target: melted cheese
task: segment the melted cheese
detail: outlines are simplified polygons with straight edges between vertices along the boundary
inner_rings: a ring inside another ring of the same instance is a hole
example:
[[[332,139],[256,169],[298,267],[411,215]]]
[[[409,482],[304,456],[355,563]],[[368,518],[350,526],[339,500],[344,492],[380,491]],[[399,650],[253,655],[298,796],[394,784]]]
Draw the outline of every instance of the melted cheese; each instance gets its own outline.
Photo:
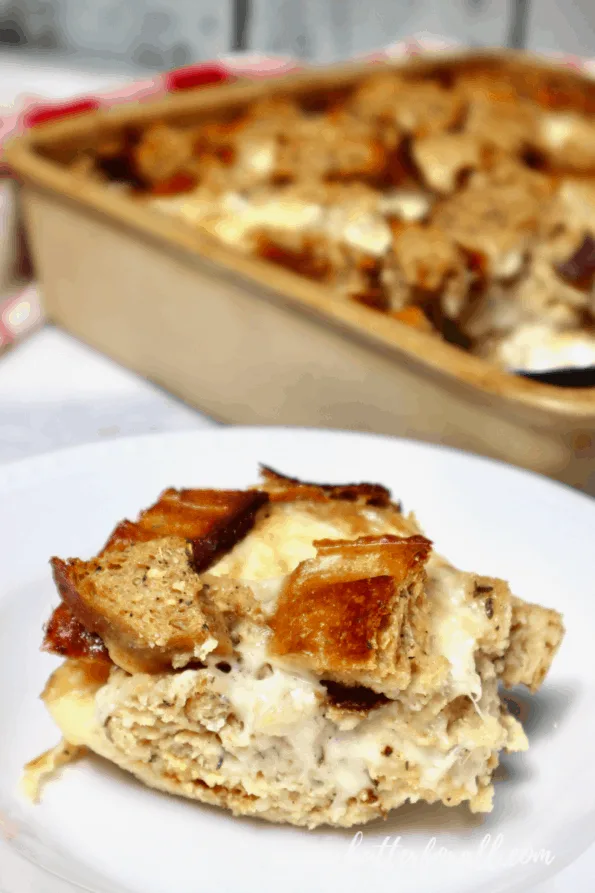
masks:
[[[296,198],[281,195],[276,198],[260,202],[252,202],[248,201],[238,194],[232,192],[224,195],[221,202],[221,208],[223,212],[233,217],[246,230],[268,227],[279,229],[304,229],[316,225],[320,219],[322,210],[319,205],[302,201]]]
[[[536,323],[521,326],[512,334],[498,344],[496,349],[498,361],[508,368],[536,372],[552,369],[575,368],[586,368],[595,364],[595,337],[587,332],[560,332],[546,325]]]
[[[380,209],[382,213],[389,215],[393,214],[407,222],[418,222],[424,219],[429,212],[432,204],[430,197],[422,193],[404,190],[386,194],[380,200]]]
[[[361,207],[348,207],[338,206],[327,211],[325,227],[329,237],[335,241],[341,241],[355,249],[374,256],[382,256],[387,252],[392,243],[392,233],[389,225],[381,214]]]
[[[204,226],[209,232],[228,244],[232,244],[245,247],[246,241],[252,233],[260,229],[269,229],[298,231],[316,227],[322,219],[322,209],[320,205],[302,201],[294,197],[282,196],[265,201],[253,202],[247,200],[237,192],[227,192],[215,199],[198,190],[194,193],[164,198],[151,198],[150,205],[156,210],[180,217],[188,223],[195,226]]]
[[[375,215],[366,214],[348,222],[342,233],[342,240],[353,247],[367,253],[377,256],[385,255],[392,243],[392,235],[389,225],[382,219]]]
[[[336,243],[341,242],[367,254],[380,257],[388,251],[392,243],[392,232],[386,216],[395,216],[407,222],[420,221],[426,217],[431,206],[430,200],[425,194],[408,191],[400,191],[380,196],[373,207],[325,207],[321,204],[303,200],[296,196],[280,193],[267,199],[251,200],[234,191],[225,192],[216,198],[207,196],[200,189],[180,196],[150,198],[152,208],[181,218],[192,225],[203,226],[224,242],[244,247],[252,233],[261,229],[301,231],[309,230]],[[274,147],[262,146],[247,153],[241,164],[259,175],[265,175],[274,164]]]
[[[432,630],[440,652],[448,661],[451,667],[450,678],[453,697],[466,694],[475,698],[481,695],[481,680],[476,670],[475,657],[477,642],[483,631],[486,621],[485,615],[467,597],[467,577],[455,569],[443,564],[439,559],[432,558],[429,563],[430,567],[427,588],[428,597],[432,603]]]
[[[250,748],[238,756],[238,778],[243,778],[248,766],[254,766],[255,753],[278,757],[274,739],[281,739],[292,746],[294,760],[301,764],[301,770],[315,785],[325,775],[338,791],[334,806],[339,813],[348,799],[371,787],[371,779],[385,760],[383,751],[388,742],[399,757],[418,769],[421,785],[433,790],[455,763],[463,746],[452,741],[439,725],[429,734],[423,716],[402,715],[402,708],[396,703],[385,705],[363,717],[354,717],[352,728],[342,728],[325,718],[321,708],[326,692],[316,677],[306,671],[300,672],[269,655],[267,648],[268,634],[259,630],[238,644],[238,659],[230,660],[231,672],[222,675],[215,672],[214,689],[227,698],[242,724],[242,729],[232,737],[234,747]],[[216,667],[216,657],[208,662]]]
[[[316,552],[313,542],[320,539],[352,539],[362,534],[360,530],[354,534],[351,519],[336,518],[331,521],[319,517],[305,505],[278,503],[270,506],[261,512],[255,528],[223,558],[210,569],[210,573],[219,576],[228,576],[249,581],[278,580],[296,568],[299,563],[315,556]],[[401,525],[388,523],[385,514],[373,507],[361,508],[360,515],[366,525],[366,533],[370,535],[389,533],[407,536],[411,532],[405,519]]]
[[[541,119],[541,134],[542,138],[546,144],[553,149],[561,149],[571,139],[580,120],[576,115],[558,112],[543,115]]]
[[[228,699],[243,726],[242,740],[248,745],[253,735],[264,735],[275,736],[288,734],[293,727],[307,723],[319,713],[319,703],[324,691],[317,679],[309,674],[286,670],[268,654],[267,648],[271,630],[259,628],[237,646],[237,657],[229,661],[232,670],[227,674],[215,673],[214,689]],[[211,659],[211,666],[217,663],[216,659]]]
[[[66,740],[72,744],[78,746],[89,745],[93,738],[96,725],[96,711],[94,697],[84,692],[73,690],[65,696],[58,699],[52,703],[52,715]]]
[[[270,141],[256,145],[248,144],[240,148],[240,156],[238,160],[238,166],[243,168],[258,176],[263,177],[271,173],[276,163],[277,149],[274,141]]]
[[[305,508],[301,509],[298,504],[279,504],[261,516],[255,529],[246,537],[226,556],[212,567],[211,573],[220,576],[226,575],[247,580],[260,580],[280,577],[291,572],[299,563],[316,555],[313,540],[328,538],[335,539],[344,536],[344,530],[340,526],[315,517]]]
[[[511,250],[500,256],[495,258],[492,267],[492,273],[494,277],[506,280],[510,279],[519,274],[522,267],[524,257],[523,252],[516,250]]]
[[[165,197],[155,197],[150,199],[150,204],[154,209],[172,216],[178,216],[191,225],[200,225],[204,219],[213,214],[213,204],[201,191]]]
[[[350,799],[374,788],[372,779],[384,775],[387,745],[401,763],[407,760],[418,780],[418,789],[437,792],[443,783],[466,788],[471,795],[477,794],[477,776],[482,774],[491,751],[507,744],[511,750],[526,746],[525,739],[515,742],[514,727],[508,732],[493,715],[450,734],[445,715],[424,711],[412,711],[395,701],[354,719],[354,728],[342,728],[324,712],[324,689],[315,677],[283,666],[267,653],[267,633],[255,625],[244,634],[227,673],[218,670],[216,657],[208,658],[208,686],[205,692],[205,670],[188,670],[171,676],[169,686],[152,700],[150,690],[141,695],[140,706],[146,718],[152,703],[159,706],[165,696],[184,718],[184,703],[193,700],[196,694],[223,698],[216,723],[204,719],[205,727],[218,734],[225,754],[225,784],[242,784],[247,792],[261,797],[264,783],[272,785],[277,775],[297,784],[334,791],[333,814],[338,821]],[[122,696],[133,679],[117,670],[103,688],[92,685],[86,689],[69,670],[69,660],[55,675],[65,674],[68,685],[54,686],[45,701],[65,738],[135,770],[133,749],[119,752],[105,735],[106,722],[113,713],[119,716],[119,722],[134,735],[139,712],[122,710]],[[171,731],[170,718],[160,719],[148,720],[156,735],[168,736]],[[149,677],[138,676],[141,691]],[[234,718],[231,722],[224,703],[229,703]],[[212,775],[213,783],[219,783],[218,776]]]

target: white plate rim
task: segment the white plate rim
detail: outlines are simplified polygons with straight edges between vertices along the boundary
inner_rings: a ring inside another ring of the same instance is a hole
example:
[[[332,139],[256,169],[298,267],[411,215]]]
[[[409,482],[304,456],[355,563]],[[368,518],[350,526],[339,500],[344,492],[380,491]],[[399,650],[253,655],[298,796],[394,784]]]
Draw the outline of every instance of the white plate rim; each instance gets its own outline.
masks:
[[[165,445],[170,442],[205,439],[255,437],[269,434],[274,438],[279,431],[298,436],[307,433],[324,439],[329,436],[358,440],[364,443],[372,439],[384,442],[400,443],[429,455],[448,453],[467,463],[472,463],[478,467],[494,467],[502,470],[507,475],[533,481],[534,485],[543,486],[560,497],[569,498],[590,511],[595,509],[595,500],[590,496],[538,473],[511,466],[504,462],[470,453],[456,448],[417,441],[407,438],[397,438],[375,433],[345,431],[329,428],[302,428],[279,426],[233,426],[206,430],[143,434],[139,436],[115,438],[98,443],[78,445],[57,450],[41,455],[13,461],[0,466],[0,491],[29,486],[51,469],[60,471],[72,463],[76,464],[81,458],[98,459],[113,452],[133,453],[144,448],[148,443]],[[66,884],[65,890],[87,890],[91,889],[42,869],[27,860],[27,864],[41,871],[40,878],[52,876]],[[575,856],[558,866],[558,871],[574,860]],[[6,844],[0,835],[0,854],[4,851]],[[507,885],[502,890],[511,891],[518,888]]]

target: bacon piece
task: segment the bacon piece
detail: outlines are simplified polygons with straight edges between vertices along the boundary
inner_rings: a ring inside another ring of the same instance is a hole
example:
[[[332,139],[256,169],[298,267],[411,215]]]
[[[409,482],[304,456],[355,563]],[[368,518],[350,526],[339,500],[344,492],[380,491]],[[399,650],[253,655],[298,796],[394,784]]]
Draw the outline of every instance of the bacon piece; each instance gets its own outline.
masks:
[[[63,602],[54,610],[46,627],[42,647],[43,651],[69,658],[92,658],[97,660],[110,661],[109,655],[100,636],[88,632],[76,618],[67,604]]]
[[[433,332],[434,328],[428,318],[420,307],[413,305],[409,305],[398,311],[394,311],[390,314],[393,318],[410,327],[426,332]]]
[[[362,305],[381,312],[388,312],[390,307],[390,299],[386,292],[383,288],[375,286],[371,286],[367,290],[351,294],[351,299]]]
[[[570,257],[563,262],[558,264],[556,268],[561,277],[578,288],[587,291],[592,287],[595,276],[595,240],[590,234],[585,234],[580,245]]]
[[[135,542],[141,542],[171,536],[177,536],[189,540],[192,546],[193,566],[197,573],[205,570],[246,535],[253,526],[257,512],[269,499],[268,493],[259,490],[243,491],[204,490],[176,490],[171,488],[164,491],[155,505],[142,512],[137,522],[123,521],[115,529],[101,552],[100,557],[114,549],[122,548]]]
[[[265,488],[272,502],[288,502],[305,500],[319,502],[331,500],[342,500],[361,503],[372,506],[400,508],[391,502],[391,494],[389,490],[381,485],[368,483],[334,485],[305,482],[298,479],[286,476],[265,465],[261,465],[260,469]]]
[[[276,612],[271,621],[273,632],[271,652],[284,656],[328,679],[350,685],[363,685],[387,694],[400,689],[411,678],[407,659],[403,670],[400,647],[405,631],[408,645],[415,651],[415,635],[410,620],[413,615],[422,612],[425,606],[423,587],[425,576],[424,566],[431,549],[431,542],[422,536],[401,537],[386,535],[361,537],[355,540],[316,541],[317,556],[301,563],[291,575],[280,595]]]
[[[328,699],[332,706],[342,710],[364,714],[388,702],[388,698],[384,695],[362,686],[348,686],[329,680],[320,680],[326,690]]]
[[[171,196],[183,194],[191,191],[197,186],[197,178],[191,174],[184,172],[179,172],[166,179],[153,184],[150,190],[150,195],[157,196]]]
[[[270,237],[263,233],[257,238],[256,254],[260,257],[314,281],[326,281],[332,272],[332,264],[317,249],[315,242],[310,240],[304,240],[303,246],[298,250],[280,244]]]
[[[99,171],[111,181],[127,183],[135,190],[143,190],[148,184],[137,168],[134,154],[141,137],[141,132],[135,127],[126,127],[118,134],[113,134],[102,141],[97,148],[96,165]]]
[[[113,531],[105,545],[99,554],[101,556],[115,548],[123,548],[135,542],[149,541],[154,538],[154,531],[148,528],[144,528],[139,523],[123,520]]]

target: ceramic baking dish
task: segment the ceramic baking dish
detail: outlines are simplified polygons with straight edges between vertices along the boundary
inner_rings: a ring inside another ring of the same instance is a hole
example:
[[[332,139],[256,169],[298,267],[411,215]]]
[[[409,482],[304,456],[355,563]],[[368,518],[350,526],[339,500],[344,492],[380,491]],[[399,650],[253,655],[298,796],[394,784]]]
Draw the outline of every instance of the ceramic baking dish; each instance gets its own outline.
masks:
[[[19,176],[33,254],[50,318],[90,344],[219,419],[234,422],[343,427],[410,436],[460,447],[533,469],[585,489],[595,489],[595,388],[559,388],[507,373],[451,345],[354,302],[333,300],[325,287],[258,258],[246,256],[175,219],[147,209],[116,190],[72,175],[65,164],[81,149],[92,147],[98,138],[125,125],[146,123],[155,119],[184,123],[231,111],[266,94],[307,94],[353,83],[370,71],[370,62],[309,70],[269,80],[237,82],[167,97],[157,101],[94,112],[36,127],[10,144],[6,158]],[[583,75],[540,60],[510,53],[443,55],[389,63],[418,69],[475,64],[482,58],[543,79],[548,90],[585,89],[595,107],[595,86]]]

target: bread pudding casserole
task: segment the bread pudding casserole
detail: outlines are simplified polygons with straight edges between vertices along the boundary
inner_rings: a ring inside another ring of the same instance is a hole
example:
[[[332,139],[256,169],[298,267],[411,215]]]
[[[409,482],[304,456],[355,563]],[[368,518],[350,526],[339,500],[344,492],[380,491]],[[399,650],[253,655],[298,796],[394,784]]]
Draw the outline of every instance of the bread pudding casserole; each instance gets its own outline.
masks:
[[[564,79],[525,64],[487,59],[439,63],[425,72],[389,67],[362,75],[354,85],[305,95],[274,94],[218,118],[184,126],[159,120],[142,127],[129,127],[77,156],[72,168],[82,175],[113,183],[149,208],[179,218],[238,250],[271,261],[327,287],[329,300],[353,300],[411,326],[423,329],[510,370],[534,370],[595,365],[595,101],[592,89],[567,86]]]
[[[52,558],[52,567],[61,600],[47,624],[43,648],[66,659],[47,682],[42,698],[63,736],[62,743],[27,766],[25,780],[34,796],[43,780],[59,766],[88,749],[121,767],[151,787],[229,809],[232,813],[313,828],[319,825],[349,826],[381,817],[406,802],[466,804],[476,813],[492,809],[493,777],[501,751],[521,751],[529,746],[521,725],[502,702],[498,688],[524,685],[534,692],[543,681],[564,633],[560,614],[514,597],[504,581],[456,569],[434,551],[431,542],[381,485],[320,485],[304,483],[263,467],[261,485],[248,491],[168,490],[134,522],[120,522],[99,554],[90,560]]]

